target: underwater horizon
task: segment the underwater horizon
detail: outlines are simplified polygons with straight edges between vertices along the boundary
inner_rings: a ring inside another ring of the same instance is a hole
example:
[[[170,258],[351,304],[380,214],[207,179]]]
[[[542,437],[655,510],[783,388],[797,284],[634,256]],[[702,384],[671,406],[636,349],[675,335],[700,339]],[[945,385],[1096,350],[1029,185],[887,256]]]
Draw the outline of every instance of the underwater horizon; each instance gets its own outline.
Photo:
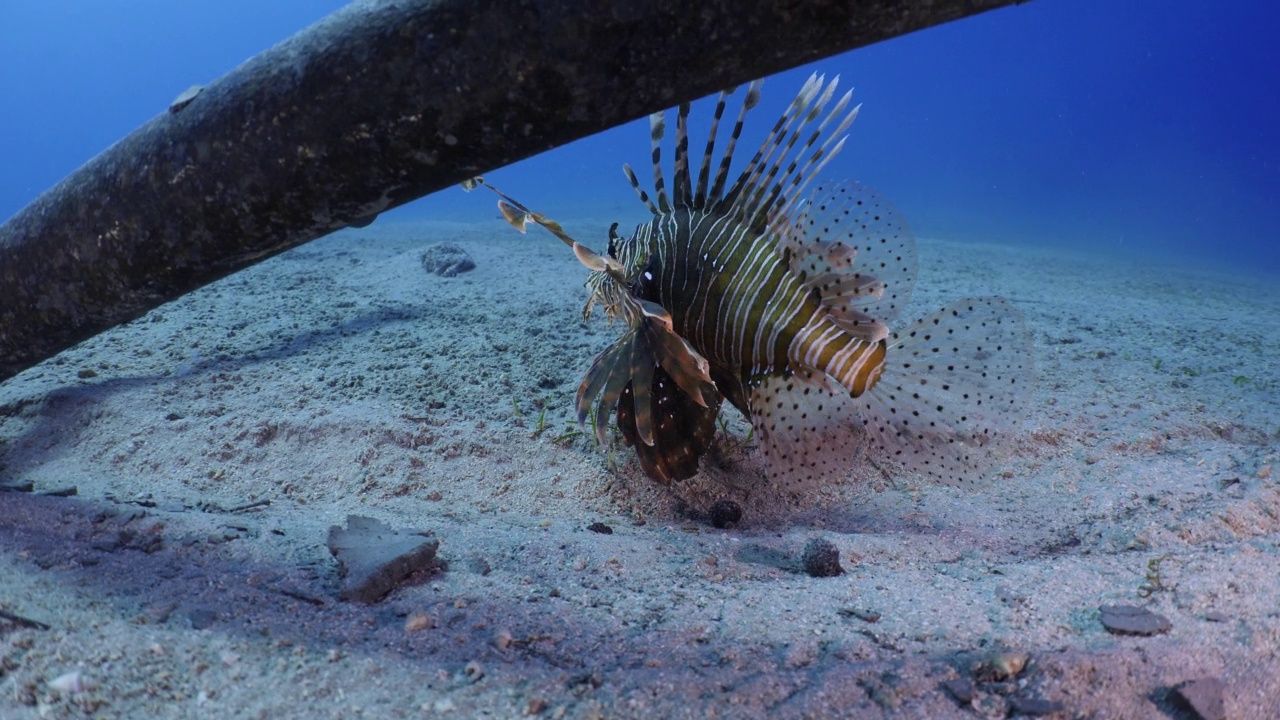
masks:
[[[1260,0],[1211,7],[1192,0],[1158,3],[1147,0],[1036,0],[886,41],[768,79],[757,117],[776,117],[812,71],[837,76],[863,106],[843,152],[823,175],[865,181],[893,201],[920,237],[1073,249],[1267,275],[1280,269],[1280,135],[1272,127],[1280,105],[1280,59],[1266,36],[1280,12]],[[0,7],[0,90],[7,111],[0,117],[0,148],[7,172],[0,174],[0,219],[9,217],[89,159],[161,111],[187,86],[207,83],[346,3],[339,0],[284,0],[274,3],[139,0],[110,6],[73,0],[13,0]],[[648,131],[643,119],[494,172],[489,178],[524,203],[573,227],[575,219],[617,220],[627,227],[646,215],[619,169],[624,161],[646,174]],[[481,220],[495,216],[492,197],[446,190],[385,214],[379,222],[434,219]],[[743,147],[754,147],[768,128],[751,123]],[[704,134],[706,110],[694,113],[690,137]]]

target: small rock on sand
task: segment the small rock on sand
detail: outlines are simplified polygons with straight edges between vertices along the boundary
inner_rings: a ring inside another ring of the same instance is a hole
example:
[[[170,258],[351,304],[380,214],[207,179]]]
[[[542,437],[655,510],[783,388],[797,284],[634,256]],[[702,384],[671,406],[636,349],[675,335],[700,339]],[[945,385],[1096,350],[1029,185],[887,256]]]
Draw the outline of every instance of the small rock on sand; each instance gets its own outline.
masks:
[[[1224,684],[1220,679],[1211,677],[1192,680],[1175,689],[1175,696],[1187,706],[1202,720],[1225,720],[1227,716],[1224,701]]]
[[[1135,606],[1100,606],[1101,622],[1108,631],[1114,634],[1128,635],[1149,636],[1167,632],[1171,627],[1170,621],[1163,616]]]
[[[452,277],[475,268],[475,263],[466,251],[453,243],[440,243],[428,247],[421,256],[424,269],[443,277]]]
[[[328,547],[339,563],[342,580],[339,595],[341,599],[365,602],[375,602],[390,591],[396,584],[415,571],[430,567],[434,562],[439,541],[419,534],[398,531],[375,519],[349,514],[346,528],[331,526],[328,538]]]

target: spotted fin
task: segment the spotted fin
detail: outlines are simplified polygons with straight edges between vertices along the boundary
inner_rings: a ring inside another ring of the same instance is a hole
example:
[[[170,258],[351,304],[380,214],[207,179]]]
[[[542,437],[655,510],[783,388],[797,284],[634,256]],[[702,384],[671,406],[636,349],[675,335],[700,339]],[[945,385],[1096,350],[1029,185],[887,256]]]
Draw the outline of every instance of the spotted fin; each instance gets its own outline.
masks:
[[[806,288],[815,294],[837,324],[856,337],[873,342],[884,339],[888,333],[887,324],[898,318],[910,297],[918,269],[914,239],[909,229],[894,208],[875,191],[859,183],[847,182],[817,187],[807,202],[799,206],[792,217],[776,218],[772,229],[782,238],[777,247],[778,254],[802,280]]]
[[[844,388],[814,369],[794,373],[767,375],[749,382],[750,417],[765,464],[767,475],[775,485],[792,493],[802,493],[824,481],[848,472],[863,442],[861,428],[857,421],[857,403]]]
[[[1025,419],[1035,378],[1029,336],[1021,314],[1003,297],[969,298],[917,321],[891,336],[887,361],[878,385],[857,399],[859,424],[866,430],[872,462],[892,462],[941,484],[964,485],[976,483],[998,458],[1004,442]]]

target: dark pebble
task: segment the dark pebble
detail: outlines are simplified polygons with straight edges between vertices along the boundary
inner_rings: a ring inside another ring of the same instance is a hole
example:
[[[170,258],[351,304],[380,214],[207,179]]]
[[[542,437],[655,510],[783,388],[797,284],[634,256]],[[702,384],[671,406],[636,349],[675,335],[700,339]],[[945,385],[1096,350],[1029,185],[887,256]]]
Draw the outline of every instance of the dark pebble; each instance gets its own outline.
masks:
[[[51,497],[72,497],[78,495],[78,487],[73,486],[66,487],[39,493],[41,495]]]
[[[868,623],[877,623],[881,618],[881,614],[877,612],[870,610],[855,608],[842,608],[837,610],[837,613],[844,617],[853,617]]]
[[[198,630],[202,630],[210,627],[217,621],[217,614],[213,611],[206,608],[199,608],[193,610],[187,615],[193,629]]]
[[[843,573],[843,569],[840,564],[838,548],[832,543],[824,539],[815,538],[809,541],[805,546],[802,557],[803,570],[812,577],[830,577],[837,576]]]
[[[604,523],[596,522],[587,526],[587,529],[592,532],[600,534],[609,535],[613,534],[613,529]]]
[[[1135,606],[1100,606],[1101,622],[1106,629],[1114,634],[1127,635],[1150,636],[1167,632],[1171,627],[1170,621],[1163,616]]]
[[[1225,708],[1224,697],[1225,684],[1218,678],[1202,678],[1187,682],[1175,690],[1175,696],[1202,720],[1225,720],[1227,716]]]
[[[967,706],[972,702],[974,695],[974,685],[970,680],[963,678],[945,681],[943,684],[944,688],[963,706]]]
[[[714,528],[725,529],[735,525],[740,521],[743,513],[741,506],[735,501],[727,499],[722,499],[715,502],[709,510],[709,519]]]
[[[1049,701],[1038,698],[1026,698],[1014,696],[1008,699],[1010,708],[1017,713],[1028,716],[1042,716],[1060,712],[1065,709],[1064,703]]]
[[[103,552],[114,552],[121,547],[121,542],[117,539],[112,539],[100,540],[92,542],[90,545],[91,549],[97,550]]]

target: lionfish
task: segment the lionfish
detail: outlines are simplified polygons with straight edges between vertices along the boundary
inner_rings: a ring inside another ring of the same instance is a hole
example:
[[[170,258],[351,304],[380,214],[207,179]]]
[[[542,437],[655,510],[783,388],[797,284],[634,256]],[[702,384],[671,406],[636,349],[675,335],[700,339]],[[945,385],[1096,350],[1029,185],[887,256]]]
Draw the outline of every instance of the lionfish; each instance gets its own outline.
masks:
[[[558,225],[477,178],[463,185],[470,189],[481,183],[498,193],[505,218],[523,232],[528,222],[543,226],[570,246],[591,272],[584,320],[598,303],[610,319],[620,320],[626,331],[594,360],[576,394],[577,421],[584,426],[594,402],[598,440],[605,445],[609,414],[649,477],[665,485],[694,476],[712,444],[723,399],[750,420],[770,479],[790,491],[846,474],[863,451],[877,464],[888,460],[940,483],[959,484],[980,478],[998,441],[1016,427],[1025,412],[1032,379],[1028,334],[1018,311],[998,296],[966,299],[891,332],[889,328],[907,304],[917,268],[913,236],[896,213],[876,192],[856,183],[817,184],[806,194],[818,173],[839,152],[860,105],[849,109],[851,91],[832,104],[838,81],[811,76],[741,174],[729,185],[730,164],[748,112],[759,102],[761,81],[750,83],[713,177],[715,144],[731,90],[721,92],[695,181],[688,152],[688,103],[677,109],[673,178],[668,192],[661,160],[664,113],[650,115],[654,193],[645,192],[629,165],[623,171],[653,217],[624,239],[611,226],[606,254],[598,254],[575,241]]]

